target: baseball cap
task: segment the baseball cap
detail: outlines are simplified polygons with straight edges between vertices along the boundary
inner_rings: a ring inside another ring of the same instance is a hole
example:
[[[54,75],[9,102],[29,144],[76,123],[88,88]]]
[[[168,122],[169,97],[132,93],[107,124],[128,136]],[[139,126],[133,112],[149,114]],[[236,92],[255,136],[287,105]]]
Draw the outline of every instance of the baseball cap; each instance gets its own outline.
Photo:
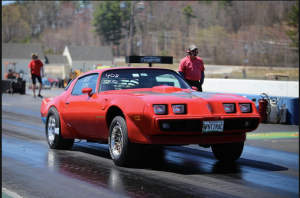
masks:
[[[192,51],[196,49],[199,49],[194,45],[190,45],[188,48],[188,50]]]
[[[34,58],[38,58],[38,54],[36,53],[31,53],[31,57]]]

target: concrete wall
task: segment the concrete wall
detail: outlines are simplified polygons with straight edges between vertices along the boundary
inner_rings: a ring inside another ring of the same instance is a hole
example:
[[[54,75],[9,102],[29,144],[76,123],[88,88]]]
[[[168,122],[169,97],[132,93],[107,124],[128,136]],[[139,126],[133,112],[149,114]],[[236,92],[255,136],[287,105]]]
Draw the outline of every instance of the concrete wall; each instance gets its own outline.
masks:
[[[269,97],[278,98],[278,112],[282,104],[284,104],[288,110],[287,115],[287,123],[285,124],[299,125],[299,82],[279,81],[258,80],[230,79],[217,79],[205,78],[205,81],[203,85],[203,91],[207,92],[224,93],[230,93],[238,95],[243,96],[251,100],[254,99],[256,100],[256,106],[258,111],[259,104],[259,100],[262,99],[261,93],[267,93]]]
[[[269,95],[273,95],[283,97],[299,97],[299,82],[289,81],[282,81],[260,80],[256,80],[234,79],[221,79],[209,78],[205,78],[205,81],[202,87],[204,91],[213,92],[220,92],[248,94],[253,94],[258,95],[262,93],[266,93]]]

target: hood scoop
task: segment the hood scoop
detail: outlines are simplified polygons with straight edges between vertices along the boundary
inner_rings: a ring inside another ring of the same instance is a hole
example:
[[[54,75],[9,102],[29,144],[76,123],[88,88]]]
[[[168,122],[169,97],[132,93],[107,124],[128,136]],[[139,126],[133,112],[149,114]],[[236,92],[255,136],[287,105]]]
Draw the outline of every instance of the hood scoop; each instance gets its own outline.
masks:
[[[175,92],[182,91],[182,89],[177,87],[162,85],[158,86],[156,86],[152,88],[152,91],[158,93],[171,93]]]

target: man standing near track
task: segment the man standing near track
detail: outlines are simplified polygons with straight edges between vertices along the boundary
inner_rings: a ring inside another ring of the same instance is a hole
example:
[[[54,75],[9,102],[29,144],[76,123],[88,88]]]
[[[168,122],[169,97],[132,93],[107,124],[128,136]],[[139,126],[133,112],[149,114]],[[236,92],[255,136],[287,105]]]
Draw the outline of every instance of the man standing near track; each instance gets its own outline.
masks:
[[[41,94],[42,84],[41,72],[40,72],[42,69],[42,77],[44,77],[43,62],[38,59],[38,55],[35,53],[34,53],[30,55],[32,59],[28,66],[29,70],[29,74],[31,79],[32,77],[33,90],[34,98],[36,98],[35,92],[36,86],[36,79],[38,79],[39,83],[39,92],[38,97],[43,98]]]
[[[197,56],[198,52],[198,48],[194,45],[190,45],[192,46],[189,46],[187,52],[187,56],[182,59],[179,65],[178,73],[187,81],[190,86],[194,86],[197,87],[198,91],[202,92],[202,85],[204,82],[205,75],[204,74],[204,70],[205,70],[203,62],[201,58]]]

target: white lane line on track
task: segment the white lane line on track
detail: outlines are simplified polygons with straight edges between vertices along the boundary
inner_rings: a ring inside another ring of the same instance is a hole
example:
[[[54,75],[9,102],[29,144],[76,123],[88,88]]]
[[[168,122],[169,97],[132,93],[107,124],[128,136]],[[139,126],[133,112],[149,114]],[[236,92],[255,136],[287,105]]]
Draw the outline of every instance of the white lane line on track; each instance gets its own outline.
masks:
[[[3,193],[13,198],[23,198],[23,197],[14,192],[11,191],[7,189],[2,187],[2,193]]]

